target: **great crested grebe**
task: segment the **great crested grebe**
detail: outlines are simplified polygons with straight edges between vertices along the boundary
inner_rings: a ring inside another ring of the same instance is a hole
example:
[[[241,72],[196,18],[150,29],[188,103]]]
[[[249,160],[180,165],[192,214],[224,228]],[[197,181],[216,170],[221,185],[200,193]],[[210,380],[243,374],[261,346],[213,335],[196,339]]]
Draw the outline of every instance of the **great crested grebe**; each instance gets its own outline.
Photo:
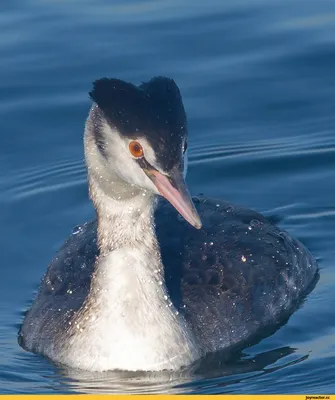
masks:
[[[56,255],[43,278],[37,297],[25,317],[19,336],[20,344],[27,350],[45,355],[52,360],[74,367],[94,371],[114,370],[142,370],[146,371],[175,370],[190,364],[204,355],[242,343],[283,320],[292,313],[317,276],[317,264],[306,248],[257,212],[201,196],[191,199],[185,183],[187,155],[187,119],[178,87],[172,79],[157,77],[138,86],[120,80],[104,78],[96,81],[90,95],[94,103],[90,111],[85,130],[85,150],[90,196],[97,212],[97,220],[78,226]],[[169,203],[159,199],[157,195],[165,197]],[[175,209],[185,218],[180,219]]]

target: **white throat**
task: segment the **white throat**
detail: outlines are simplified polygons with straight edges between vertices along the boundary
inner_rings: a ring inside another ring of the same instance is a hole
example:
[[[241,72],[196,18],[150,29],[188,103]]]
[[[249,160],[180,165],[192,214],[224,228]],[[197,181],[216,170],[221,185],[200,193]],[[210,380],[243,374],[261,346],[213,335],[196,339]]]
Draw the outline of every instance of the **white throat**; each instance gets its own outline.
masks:
[[[98,371],[115,369],[156,371],[166,369],[175,370],[190,363],[199,357],[195,344],[183,318],[174,307],[165,286],[164,273],[159,246],[156,239],[153,216],[154,208],[154,198],[140,193],[122,203],[108,197],[91,181],[90,192],[98,211],[98,238],[100,249],[100,256],[97,261],[89,295],[83,306],[72,323],[70,345],[66,350],[69,363],[76,367]]]

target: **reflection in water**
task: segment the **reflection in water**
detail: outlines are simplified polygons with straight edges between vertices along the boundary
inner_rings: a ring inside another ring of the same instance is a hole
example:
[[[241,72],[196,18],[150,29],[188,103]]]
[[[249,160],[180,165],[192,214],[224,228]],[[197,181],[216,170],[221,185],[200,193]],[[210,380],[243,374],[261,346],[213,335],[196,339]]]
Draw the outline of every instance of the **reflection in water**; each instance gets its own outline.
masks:
[[[200,376],[195,384],[190,387],[183,387],[183,391],[189,392],[204,393],[208,392],[208,388],[210,388],[210,393],[222,393],[230,391],[229,385],[246,382],[253,379],[258,379],[263,375],[278,371],[279,370],[294,364],[300,363],[308,358],[308,354],[302,356],[293,360],[282,362],[279,365],[275,366],[273,364],[286,357],[295,353],[296,349],[289,347],[283,347],[251,356],[243,352],[241,352],[238,358],[231,362],[222,365],[212,369],[210,376],[204,370],[204,379]],[[222,388],[228,387],[227,390]]]
[[[95,373],[61,367],[59,371],[62,383],[75,392],[88,393],[168,393],[172,394],[198,392],[206,392],[206,387],[211,386],[211,393],[215,392],[215,386],[222,394],[223,388],[236,383],[240,383],[267,374],[274,372],[291,365],[296,364],[307,359],[308,354],[292,360],[280,363],[277,367],[272,365],[285,357],[295,353],[296,349],[289,347],[283,347],[252,356],[240,351],[231,361],[222,361],[222,356],[215,355],[207,358],[186,369],[176,372],[165,371],[152,373],[138,372],[112,371],[101,373]]]
[[[96,373],[75,369],[71,369],[62,367],[59,372],[60,376],[59,379],[67,386],[71,389],[77,392],[98,393],[180,393],[184,391],[176,386],[188,383],[192,380],[192,373],[188,370],[184,370],[177,372],[161,371],[163,372],[144,372],[110,371],[103,373]]]

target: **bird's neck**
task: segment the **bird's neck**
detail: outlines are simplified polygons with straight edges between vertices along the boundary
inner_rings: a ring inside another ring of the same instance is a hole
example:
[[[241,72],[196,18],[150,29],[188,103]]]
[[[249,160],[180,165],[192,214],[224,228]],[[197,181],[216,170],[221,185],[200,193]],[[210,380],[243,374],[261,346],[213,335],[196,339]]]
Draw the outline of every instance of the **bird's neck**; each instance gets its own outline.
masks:
[[[120,200],[105,194],[100,186],[90,181],[90,194],[96,208],[98,219],[98,243],[100,255],[95,267],[95,274],[96,278],[94,283],[98,289],[110,289],[122,296],[119,290],[132,291],[144,284],[142,291],[143,295],[154,287],[155,297],[167,298],[164,280],[164,272],[160,250],[155,232],[154,213],[156,200],[154,196],[134,187],[129,187],[134,195],[124,197]],[[122,279],[122,285],[119,284]]]
[[[119,200],[117,195],[113,197],[104,193],[99,186],[90,183],[90,193],[97,212],[98,226],[98,244],[101,256],[105,256],[113,251],[128,247],[144,247],[159,253],[157,246],[157,240],[155,231],[154,214],[156,200],[155,196],[151,195],[144,191],[135,187],[130,187],[132,195],[127,197],[123,196]]]
[[[94,353],[103,347],[105,351],[98,368],[107,364],[108,368],[158,370],[163,368],[174,369],[192,361],[197,353],[191,336],[182,317],[175,308],[169,296],[164,280],[164,273],[160,252],[155,233],[153,217],[155,198],[138,193],[126,201],[120,202],[105,195],[98,186],[91,183],[90,191],[98,214],[98,241],[100,252],[92,279],[90,292],[76,320],[76,326],[82,327],[83,332],[76,330],[77,342],[90,342]]]

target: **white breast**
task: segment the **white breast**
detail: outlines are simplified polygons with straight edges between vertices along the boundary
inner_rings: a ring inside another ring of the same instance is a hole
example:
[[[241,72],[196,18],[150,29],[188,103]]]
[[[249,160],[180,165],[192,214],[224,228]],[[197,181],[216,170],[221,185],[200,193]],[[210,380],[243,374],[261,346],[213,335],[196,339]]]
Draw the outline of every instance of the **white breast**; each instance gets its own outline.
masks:
[[[162,278],[163,274],[155,256],[150,257],[146,249],[139,249],[124,248],[112,252],[100,262],[99,267],[95,276],[88,301],[72,324],[71,335],[64,350],[57,357],[59,361],[74,367],[95,371],[118,369],[125,370],[141,370],[156,371],[164,369],[176,370],[183,366],[191,363],[199,357],[194,341],[183,319],[178,313],[170,301]]]

